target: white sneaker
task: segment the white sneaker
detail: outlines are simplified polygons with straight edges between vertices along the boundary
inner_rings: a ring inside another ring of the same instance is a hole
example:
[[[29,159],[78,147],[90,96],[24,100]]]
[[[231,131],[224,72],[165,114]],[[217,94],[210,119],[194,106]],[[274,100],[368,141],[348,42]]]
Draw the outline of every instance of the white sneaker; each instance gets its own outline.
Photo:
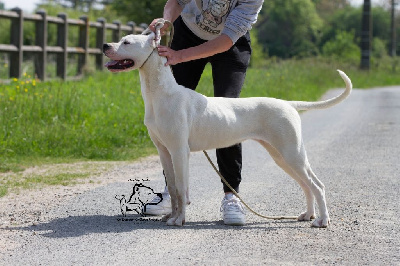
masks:
[[[151,215],[158,216],[165,215],[171,213],[172,209],[171,208],[171,199],[169,194],[168,191],[162,193],[162,199],[158,196],[156,196],[148,203],[143,207],[142,213],[145,215]]]
[[[221,206],[221,210],[224,222],[224,224],[229,225],[245,225],[246,221],[246,218],[243,206],[241,202],[234,194],[230,193],[226,194],[222,201]]]

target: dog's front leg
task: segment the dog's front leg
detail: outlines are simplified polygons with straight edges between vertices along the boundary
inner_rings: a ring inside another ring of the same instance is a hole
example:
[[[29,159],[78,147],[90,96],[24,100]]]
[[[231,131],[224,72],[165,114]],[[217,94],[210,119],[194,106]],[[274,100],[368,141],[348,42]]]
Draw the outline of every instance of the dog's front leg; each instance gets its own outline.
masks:
[[[189,169],[189,153],[190,155],[189,147],[184,147],[179,149],[173,152],[171,152],[173,165],[175,176],[175,188],[177,203],[177,207],[176,214],[171,217],[167,222],[167,225],[171,225],[182,226],[185,222],[185,213],[187,202],[188,183]]]
[[[152,135],[150,131],[149,133],[153,141],[157,148],[162,166],[165,175],[169,193],[171,198],[171,208],[172,212],[163,216],[161,221],[166,221],[171,217],[175,216],[176,215],[177,205],[176,188],[175,183],[175,178],[173,166],[171,156],[169,152],[166,147],[159,142],[156,138],[152,137]]]

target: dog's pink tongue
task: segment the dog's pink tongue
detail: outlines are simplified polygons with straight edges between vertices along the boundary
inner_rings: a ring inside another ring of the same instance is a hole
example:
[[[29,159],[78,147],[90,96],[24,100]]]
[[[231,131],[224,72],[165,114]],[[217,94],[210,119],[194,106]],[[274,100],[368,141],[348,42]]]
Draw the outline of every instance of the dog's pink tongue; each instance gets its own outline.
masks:
[[[117,61],[113,61],[115,60],[107,62],[104,66],[107,67],[115,65],[119,62]]]

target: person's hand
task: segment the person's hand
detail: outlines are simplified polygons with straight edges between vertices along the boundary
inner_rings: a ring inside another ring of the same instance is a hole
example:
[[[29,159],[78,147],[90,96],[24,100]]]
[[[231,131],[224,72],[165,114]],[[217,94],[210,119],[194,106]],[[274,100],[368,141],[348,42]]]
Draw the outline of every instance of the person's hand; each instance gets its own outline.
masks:
[[[176,51],[168,47],[159,45],[161,46],[159,46],[157,47],[159,55],[167,58],[167,62],[166,62],[165,66],[172,65],[174,65],[182,62],[181,52],[180,51]]]
[[[158,21],[161,18],[158,18],[154,19],[151,23],[150,22],[149,29],[155,33],[155,26]],[[166,32],[169,26],[166,22],[163,27],[160,30],[160,32],[161,36],[165,35]]]

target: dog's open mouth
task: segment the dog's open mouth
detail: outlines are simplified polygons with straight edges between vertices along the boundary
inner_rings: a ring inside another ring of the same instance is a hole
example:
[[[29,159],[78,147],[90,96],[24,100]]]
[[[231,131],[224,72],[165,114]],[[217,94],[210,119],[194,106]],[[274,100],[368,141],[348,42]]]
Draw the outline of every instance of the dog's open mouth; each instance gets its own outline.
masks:
[[[122,60],[115,60],[106,63],[105,66],[106,68],[107,66],[108,70],[125,70],[130,68],[134,66],[134,61],[130,59],[126,59]]]

